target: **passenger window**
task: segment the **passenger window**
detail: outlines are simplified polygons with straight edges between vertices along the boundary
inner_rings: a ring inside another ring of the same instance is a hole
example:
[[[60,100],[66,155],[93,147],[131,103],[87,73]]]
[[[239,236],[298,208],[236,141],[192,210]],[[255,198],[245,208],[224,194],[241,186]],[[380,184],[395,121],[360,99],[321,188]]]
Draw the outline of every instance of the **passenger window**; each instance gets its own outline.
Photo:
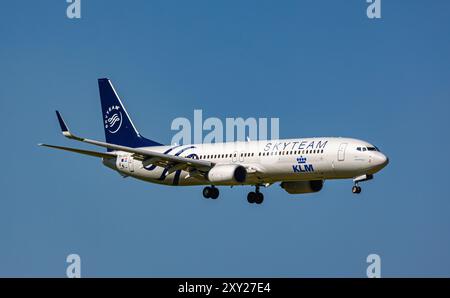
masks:
[[[361,151],[361,147],[357,147],[357,149],[356,147],[357,151]]]
[[[362,147],[363,151],[364,151],[368,150],[364,147]]]

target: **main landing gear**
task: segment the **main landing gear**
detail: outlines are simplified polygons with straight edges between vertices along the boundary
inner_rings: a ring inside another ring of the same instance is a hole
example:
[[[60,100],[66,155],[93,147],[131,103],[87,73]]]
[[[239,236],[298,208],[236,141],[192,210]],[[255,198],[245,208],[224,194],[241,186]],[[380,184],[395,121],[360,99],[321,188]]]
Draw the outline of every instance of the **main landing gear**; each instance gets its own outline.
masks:
[[[247,197],[247,201],[252,204],[254,203],[259,204],[261,204],[264,200],[264,195],[259,191],[260,187],[261,186],[257,185],[255,187],[255,192],[249,192]]]
[[[210,186],[203,188],[203,194],[204,198],[206,198],[217,199],[219,196],[219,189],[213,186],[209,187]]]

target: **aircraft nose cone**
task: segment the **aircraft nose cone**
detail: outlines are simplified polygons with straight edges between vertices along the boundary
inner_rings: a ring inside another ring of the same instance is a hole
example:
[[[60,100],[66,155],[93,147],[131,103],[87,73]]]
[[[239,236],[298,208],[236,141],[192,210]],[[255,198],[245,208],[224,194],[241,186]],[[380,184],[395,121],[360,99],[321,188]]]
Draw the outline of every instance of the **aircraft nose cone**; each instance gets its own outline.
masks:
[[[376,162],[377,166],[381,167],[385,167],[389,162],[389,158],[385,155],[381,153],[376,157]]]
[[[385,155],[380,152],[375,152],[377,153],[372,156],[372,162],[369,171],[370,174],[373,174],[379,171],[385,167],[389,162],[389,158]]]

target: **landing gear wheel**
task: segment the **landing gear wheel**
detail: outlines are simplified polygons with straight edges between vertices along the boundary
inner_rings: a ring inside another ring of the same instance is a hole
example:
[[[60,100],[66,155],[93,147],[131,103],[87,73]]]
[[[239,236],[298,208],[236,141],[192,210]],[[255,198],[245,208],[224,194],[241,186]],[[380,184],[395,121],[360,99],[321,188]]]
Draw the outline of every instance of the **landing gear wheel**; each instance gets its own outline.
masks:
[[[219,195],[219,189],[215,187],[212,187],[211,190],[212,190],[211,193],[210,198],[213,199],[217,199]]]
[[[212,188],[210,187],[205,187],[203,190],[203,197],[206,198],[210,198],[212,192]]]
[[[215,187],[205,187],[203,190],[203,194],[204,198],[206,198],[217,199],[219,195],[219,189]]]
[[[258,191],[254,192],[249,192],[247,197],[247,201],[251,204],[255,203],[257,204],[261,204],[264,200],[264,195]]]
[[[258,204],[262,204],[262,203],[264,200],[264,195],[262,193],[258,192],[256,194],[256,198],[255,203]]]
[[[247,196],[247,201],[251,204],[255,203],[257,199],[257,194],[254,192],[249,192]]]
[[[352,193],[357,194],[361,193],[361,187],[356,185],[352,187]]]

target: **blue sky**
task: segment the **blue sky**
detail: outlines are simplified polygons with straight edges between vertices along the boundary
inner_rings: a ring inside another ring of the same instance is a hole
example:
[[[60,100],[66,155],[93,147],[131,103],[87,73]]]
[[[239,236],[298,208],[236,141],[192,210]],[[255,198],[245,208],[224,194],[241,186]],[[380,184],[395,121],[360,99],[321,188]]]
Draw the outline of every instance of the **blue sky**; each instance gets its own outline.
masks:
[[[82,18],[74,21],[66,18],[66,1],[3,1],[0,5],[0,90],[2,174],[0,204],[0,276],[65,276],[67,254],[75,253],[81,255],[83,276],[108,276],[247,277],[365,276],[367,254],[376,253],[382,258],[382,276],[450,276],[450,221],[448,136],[450,101],[450,3],[446,1],[382,1],[382,20],[369,20],[366,16],[366,0],[281,1],[90,1],[82,0]],[[53,110],[60,109],[73,130],[89,138],[104,139],[96,78],[107,76],[112,79],[136,125],[145,136],[168,144],[174,133],[169,126],[176,117],[192,118],[194,109],[203,109],[203,117],[280,117],[280,137],[347,136],[364,139],[377,145],[389,156],[391,163],[370,182],[363,184],[363,192],[357,197],[351,194],[351,181],[327,181],[322,192],[306,196],[290,196],[276,184],[264,191],[266,200],[262,206],[249,205],[245,199],[250,187],[222,188],[219,201],[203,200],[200,187],[179,188],[159,186],[124,178],[102,166],[99,160],[38,147],[40,142],[78,147],[60,135]]]

